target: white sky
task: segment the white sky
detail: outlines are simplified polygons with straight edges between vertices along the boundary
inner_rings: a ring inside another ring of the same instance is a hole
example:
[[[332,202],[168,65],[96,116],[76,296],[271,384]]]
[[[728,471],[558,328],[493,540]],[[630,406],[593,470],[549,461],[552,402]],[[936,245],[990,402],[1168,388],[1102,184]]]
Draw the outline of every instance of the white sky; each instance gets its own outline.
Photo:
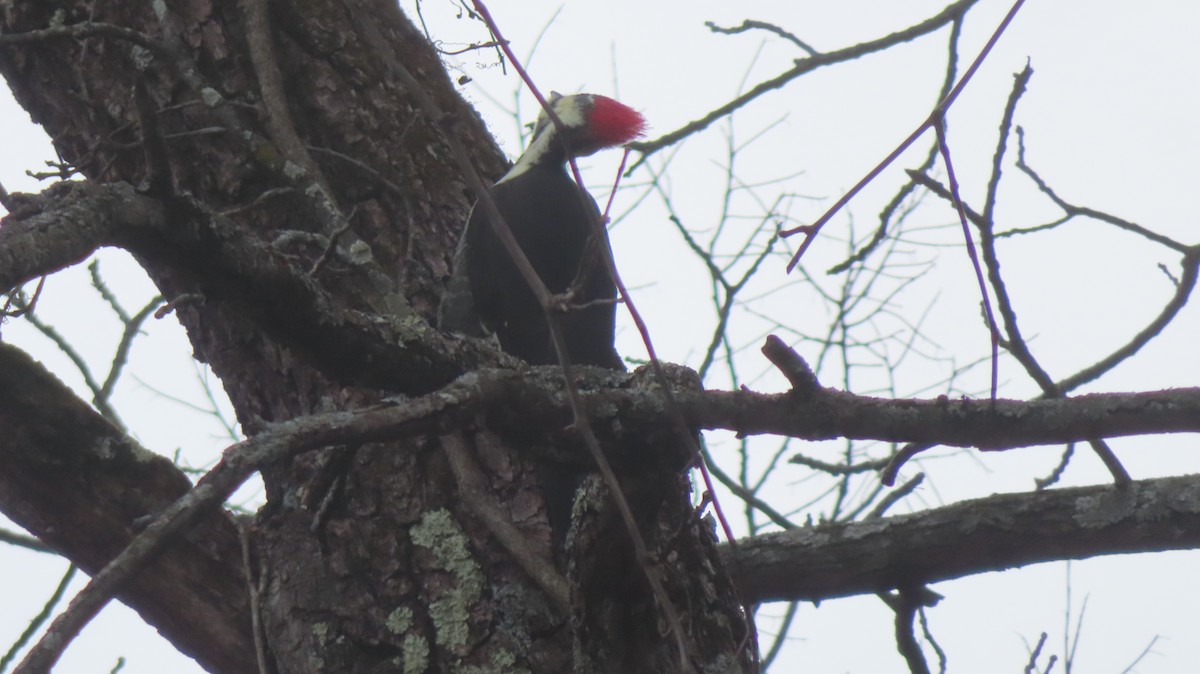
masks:
[[[950,137],[965,198],[978,207],[1011,77],[1030,59],[1035,72],[1016,119],[1026,128],[1030,161],[1066,199],[1112,213],[1192,244],[1200,231],[1191,202],[1200,173],[1198,4],[1164,1],[1137,3],[1029,1],[950,115]],[[800,53],[787,43],[762,34],[712,35],[702,24],[736,25],[746,18],[777,22],[820,50],[831,50],[898,30],[935,13],[944,2],[637,3],[624,1],[565,4],[528,65],[542,88],[611,94],[645,112],[655,138],[734,96],[743,78],[751,84],[786,70]],[[780,122],[738,158],[739,177],[749,184],[804,171],[785,188],[812,198],[794,201],[791,216],[809,222],[885,155],[926,116],[943,76],[946,31],[896,50],[820,71],[761,98],[737,114],[731,131],[741,142]],[[1123,342],[1157,312],[1172,289],[1155,264],[1176,270],[1176,256],[1091,221],[1078,221],[1049,234],[1004,242],[999,251],[1024,332],[1051,375],[1065,377]],[[1155,635],[1162,636],[1138,672],[1193,672],[1200,661],[1200,592],[1194,552],[1097,559],[1072,565],[1073,617],[1089,597],[1075,671],[1122,671]],[[1051,652],[1062,653],[1065,566],[1056,564],[936,585],[948,599],[930,612],[931,628],[950,657],[950,672],[1020,672],[1039,631],[1049,631]],[[708,338],[696,339],[712,314],[700,266],[679,250],[678,237],[652,200],[613,230],[616,257],[665,359],[695,364]],[[157,395],[156,391],[202,403],[186,340],[173,320],[150,322],[115,399],[143,444],[205,466],[228,441],[212,420]],[[891,614],[872,596],[801,607],[779,672],[904,672],[892,638]],[[915,314],[932,304],[923,332],[961,364],[987,352],[974,282],[962,251],[947,247],[903,304]],[[896,511],[1029,488],[1057,462],[1058,448],[1036,448],[996,455],[963,455],[919,464],[931,481]],[[70,674],[110,670],[119,654],[130,658],[123,672],[195,671],[124,608],[113,607],[72,646],[57,671]],[[1195,385],[1200,378],[1199,313],[1190,306],[1176,324],[1136,358],[1087,390],[1140,390]],[[38,315],[61,328],[98,368],[108,361],[119,328],[88,285],[82,265],[48,281]],[[727,124],[719,123],[685,144],[671,164],[674,206],[689,225],[712,228],[719,203]],[[0,549],[0,646],[12,641],[53,588],[64,564],[45,555]],[[860,238],[906,169],[919,163],[927,146],[921,143],[829,225],[805,260],[815,276],[841,256],[850,217]],[[0,181],[11,191],[39,189],[23,174],[54,154],[6,93],[0,100]],[[512,155],[520,151],[512,117],[488,99],[510,102],[518,83],[494,66],[494,56],[468,54],[455,62],[476,81],[464,88]],[[1200,472],[1194,438],[1133,438],[1112,443],[1135,478]],[[819,332],[829,316],[780,264],[764,272],[762,289],[782,286],[773,310],[797,331]],[[525,55],[559,3],[529,0],[490,7],[519,55]],[[1011,168],[1001,189],[1000,228],[1036,225],[1056,214]],[[122,253],[104,253],[104,275],[132,312],[155,293]],[[451,42],[485,39],[478,25],[459,18],[450,0],[431,0],[421,7],[434,35]],[[4,338],[34,353],[74,386],[80,384],[63,357],[18,321],[4,325]],[[970,60],[1010,5],[1008,1],[986,0],[967,19],[962,54]],[[806,500],[799,468],[782,468],[771,498],[782,505]],[[1099,464],[1081,449],[1063,483],[1092,484],[1105,480]],[[902,394],[923,389],[940,375],[920,363],[902,370],[895,387]],[[1030,396],[1036,391],[1010,360],[1001,363],[1002,396]],[[610,152],[589,162],[589,182],[607,184],[619,157]],[[734,325],[742,343],[758,341],[761,327],[747,315]],[[959,386],[974,393],[986,388],[986,368],[971,372]],[[923,225],[950,223],[949,211],[934,207],[921,215]],[[618,347],[626,354],[642,354],[631,330],[624,330]],[[931,232],[927,240],[954,243],[954,229]],[[827,460],[836,458],[827,447],[796,447]],[[520,97],[523,120],[532,117],[535,106],[527,95]],[[782,385],[770,374],[753,385],[775,391]],[[734,205],[740,213],[758,212],[744,194]],[[626,208],[641,191],[633,188],[620,196]],[[764,620],[762,645],[769,645],[770,623]],[[746,365],[744,373],[768,371],[764,365]]]

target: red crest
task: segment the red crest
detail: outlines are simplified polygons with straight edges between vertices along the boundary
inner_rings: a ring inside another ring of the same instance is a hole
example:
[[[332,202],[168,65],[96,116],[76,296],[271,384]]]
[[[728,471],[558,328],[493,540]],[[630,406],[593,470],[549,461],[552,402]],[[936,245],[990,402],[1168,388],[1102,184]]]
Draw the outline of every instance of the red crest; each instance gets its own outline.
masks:
[[[643,135],[646,125],[644,117],[637,111],[611,98],[599,95],[594,95],[588,121],[588,126],[591,138],[601,147],[621,145]]]

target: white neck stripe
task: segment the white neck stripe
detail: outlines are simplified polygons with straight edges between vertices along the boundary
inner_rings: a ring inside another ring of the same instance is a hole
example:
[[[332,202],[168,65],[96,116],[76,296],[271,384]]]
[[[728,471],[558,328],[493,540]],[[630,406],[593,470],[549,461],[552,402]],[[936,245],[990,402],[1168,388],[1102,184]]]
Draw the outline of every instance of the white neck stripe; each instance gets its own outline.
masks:
[[[519,158],[512,168],[497,181],[496,185],[509,181],[527,172],[540,162],[541,158],[545,156],[551,149],[551,143],[558,142],[555,130],[552,126],[536,136],[531,144]]]
[[[552,143],[561,142],[558,138],[557,129],[543,110],[539,116],[536,128],[541,130],[533,139],[530,145],[518,159],[514,166],[496,182],[497,185],[513,179],[525,173],[538,164],[552,148]],[[575,95],[559,98],[550,105],[566,129],[582,129],[587,123],[581,103],[582,97],[588,95]]]

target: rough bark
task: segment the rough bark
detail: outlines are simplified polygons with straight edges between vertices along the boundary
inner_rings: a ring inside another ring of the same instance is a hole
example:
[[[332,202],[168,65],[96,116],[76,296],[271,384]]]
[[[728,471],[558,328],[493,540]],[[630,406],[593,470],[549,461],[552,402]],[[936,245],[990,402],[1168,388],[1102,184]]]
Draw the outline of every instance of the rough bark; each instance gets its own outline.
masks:
[[[124,182],[163,202],[172,232],[149,231],[115,242],[131,250],[170,302],[200,359],[220,376],[247,434],[265,433],[272,423],[320,412],[365,408],[399,393],[428,393],[474,364],[467,359],[450,364],[416,347],[380,370],[370,358],[386,340],[427,345],[431,320],[471,198],[443,140],[448,132],[464,138],[482,175],[495,177],[504,164],[478,118],[455,92],[433,50],[393,4],[382,0],[272,1],[266,23],[253,0],[179,0],[163,3],[28,1],[0,3],[0,32],[11,34],[86,23],[122,26],[146,37],[128,41],[110,30],[55,34],[0,48],[0,67],[19,101],[51,136],[68,169],[99,183]],[[263,470],[269,501],[252,530],[254,583],[261,586],[267,644],[279,672],[449,671],[476,666],[481,671],[562,671],[574,661],[573,627],[458,496],[456,481],[435,441],[373,442],[309,452]],[[502,440],[474,449],[502,504],[533,546],[550,547],[530,439]],[[624,662],[682,667],[674,642],[662,636],[647,590],[632,583],[630,596],[604,599],[641,606],[637,645],[587,642],[621,636],[605,631],[581,637],[586,652],[621,653]],[[705,581],[723,593],[706,607],[724,612],[725,638],[701,649],[690,639],[713,636],[709,628],[685,636],[690,667],[721,663],[724,672],[746,668],[748,659],[740,611],[726,584]],[[694,526],[678,461],[649,475],[679,488],[638,516],[673,530]],[[405,88],[389,76],[388,62],[402,63],[449,117],[432,121],[418,112]],[[692,559],[708,559],[715,578],[724,574],[708,540],[699,535],[663,542],[687,547]],[[224,661],[200,658],[213,671],[252,671],[248,652]],[[616,560],[635,579],[648,560]],[[343,349],[342,332],[357,334],[362,351]],[[266,66],[254,49],[267,43],[275,50]],[[593,660],[589,666],[613,672],[613,663]],[[711,623],[698,614],[687,626]]]

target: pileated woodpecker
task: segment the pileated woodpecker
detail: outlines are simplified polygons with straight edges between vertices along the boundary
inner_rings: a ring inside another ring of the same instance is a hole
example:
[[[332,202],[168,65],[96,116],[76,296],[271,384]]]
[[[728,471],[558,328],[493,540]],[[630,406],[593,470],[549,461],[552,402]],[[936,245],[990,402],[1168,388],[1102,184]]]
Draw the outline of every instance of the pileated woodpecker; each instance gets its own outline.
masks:
[[[558,317],[572,363],[625,369],[614,348],[614,330],[616,290],[602,255],[608,240],[598,240],[592,220],[600,218],[595,200],[578,186],[566,170],[567,158],[586,156],[604,148],[621,145],[641,135],[646,122],[640,113],[610,98],[591,94],[564,96],[553,94],[549,103],[562,124],[561,132],[544,111],[539,117],[528,147],[510,170],[489,191],[502,217],[549,292],[559,295],[573,289],[569,309]],[[496,334],[503,350],[536,365],[559,362],[542,308],[491,226],[484,209],[476,204],[455,257],[455,270],[441,312],[441,328],[479,336],[481,327]]]

